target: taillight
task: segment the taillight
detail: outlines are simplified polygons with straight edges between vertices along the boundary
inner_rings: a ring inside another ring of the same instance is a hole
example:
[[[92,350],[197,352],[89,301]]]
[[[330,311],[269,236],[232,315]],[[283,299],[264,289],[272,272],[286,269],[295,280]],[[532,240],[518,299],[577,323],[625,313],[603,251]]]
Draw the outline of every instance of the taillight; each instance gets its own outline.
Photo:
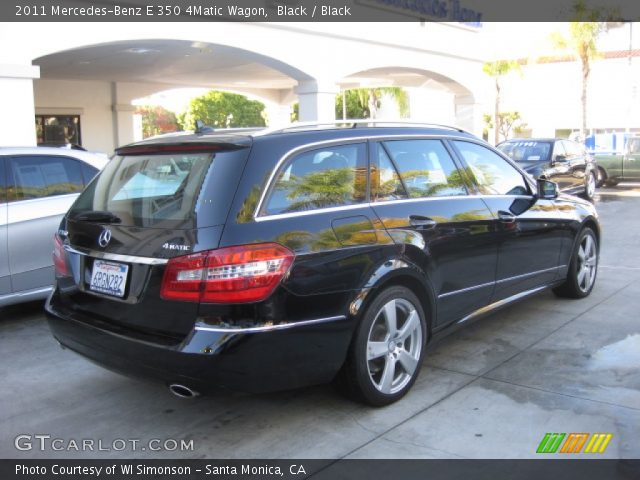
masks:
[[[276,242],[223,248],[170,259],[166,265],[161,288],[161,297],[165,299],[197,302],[218,303],[231,303],[254,302],[266,299],[278,285],[287,272],[294,259],[294,253]]]
[[[64,248],[64,244],[62,239],[58,233],[56,233],[53,238],[54,242],[53,259],[54,267],[56,276],[69,276],[70,274],[69,270],[67,266],[66,257],[66,253]]]

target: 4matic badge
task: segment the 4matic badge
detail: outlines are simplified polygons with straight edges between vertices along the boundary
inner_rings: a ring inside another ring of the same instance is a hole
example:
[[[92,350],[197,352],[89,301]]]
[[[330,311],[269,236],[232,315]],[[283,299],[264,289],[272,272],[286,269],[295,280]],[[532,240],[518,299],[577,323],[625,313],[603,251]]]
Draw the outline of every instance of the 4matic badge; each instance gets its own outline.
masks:
[[[162,245],[163,250],[164,249],[171,250],[185,251],[189,251],[191,247],[186,245],[182,245],[169,243],[167,242]]]

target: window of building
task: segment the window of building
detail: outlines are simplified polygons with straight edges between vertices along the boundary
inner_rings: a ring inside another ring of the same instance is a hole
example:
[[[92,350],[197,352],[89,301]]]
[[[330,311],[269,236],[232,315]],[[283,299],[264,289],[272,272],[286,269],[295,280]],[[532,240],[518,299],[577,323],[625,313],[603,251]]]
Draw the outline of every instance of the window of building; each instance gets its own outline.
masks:
[[[80,115],[35,115],[37,139],[37,144],[65,144],[69,143],[79,145],[81,145]]]
[[[453,141],[468,166],[468,171],[471,177],[474,178],[482,194],[491,195],[527,195],[529,191],[526,183],[519,171],[503,158],[489,149],[483,146],[474,143],[462,141]]]
[[[292,158],[279,173],[265,207],[265,214],[275,214],[295,212],[361,203],[366,200],[367,181],[366,168],[366,151],[365,144],[351,144],[349,145],[332,146],[302,153]]]
[[[22,156],[10,158],[9,165],[13,179],[13,189],[10,201],[16,201],[68,194],[81,192],[85,186],[81,166],[78,160],[60,156]]]
[[[400,140],[398,141],[388,141],[383,144],[389,154],[399,173],[410,197],[414,198],[465,195],[467,191],[461,176],[452,159],[440,140]]]

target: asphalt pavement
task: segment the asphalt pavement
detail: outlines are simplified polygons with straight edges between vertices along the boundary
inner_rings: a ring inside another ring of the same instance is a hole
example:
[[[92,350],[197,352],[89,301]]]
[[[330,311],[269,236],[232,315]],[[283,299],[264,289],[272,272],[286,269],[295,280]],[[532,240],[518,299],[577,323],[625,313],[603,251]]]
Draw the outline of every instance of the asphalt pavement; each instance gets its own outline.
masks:
[[[611,440],[603,454],[579,456],[606,458],[640,458],[640,263],[640,185],[600,189],[596,201],[603,228],[601,258],[596,286],[591,296],[582,300],[559,299],[547,291],[497,313],[451,335],[430,349],[416,385],[401,402],[377,410],[343,399],[330,385],[264,395],[250,395],[225,392],[192,400],[177,399],[163,386],[124,377],[100,368],[73,353],[60,349],[50,334],[40,302],[0,309],[0,379],[0,458],[10,458],[426,458],[541,458],[535,451],[547,432],[612,433]],[[93,441],[93,449],[82,451],[82,441]]]

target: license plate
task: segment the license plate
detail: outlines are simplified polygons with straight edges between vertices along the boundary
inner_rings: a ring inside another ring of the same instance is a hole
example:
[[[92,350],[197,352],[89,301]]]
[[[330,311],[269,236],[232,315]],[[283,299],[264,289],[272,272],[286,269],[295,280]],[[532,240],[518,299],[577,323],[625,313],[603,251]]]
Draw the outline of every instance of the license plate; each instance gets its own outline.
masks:
[[[121,298],[124,297],[128,270],[128,265],[117,263],[107,262],[100,260],[95,260],[93,266],[90,285],[89,286],[90,290],[104,294]]]

